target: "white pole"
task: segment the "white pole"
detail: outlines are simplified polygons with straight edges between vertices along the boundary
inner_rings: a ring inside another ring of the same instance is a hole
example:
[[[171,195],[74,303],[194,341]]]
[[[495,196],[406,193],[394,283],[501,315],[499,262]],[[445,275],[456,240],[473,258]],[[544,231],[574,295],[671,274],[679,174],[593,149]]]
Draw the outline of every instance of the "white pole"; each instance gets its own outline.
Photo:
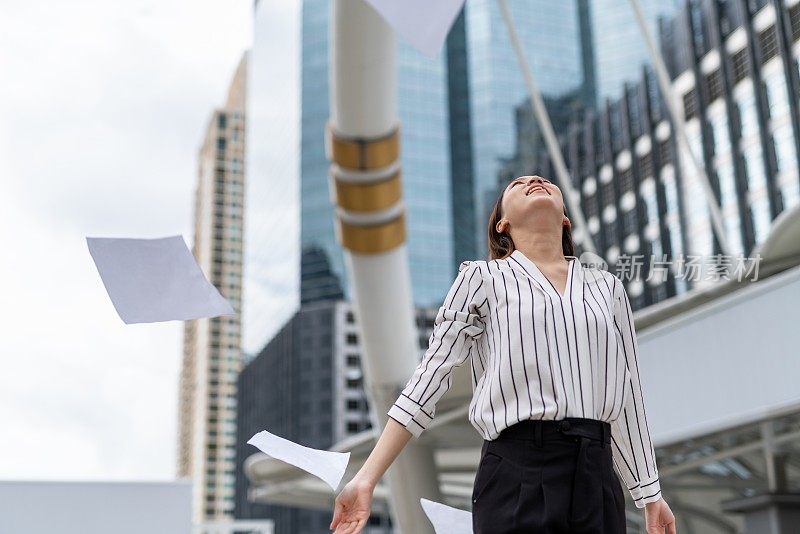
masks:
[[[388,421],[387,411],[418,364],[418,349],[405,230],[405,209],[403,204],[396,89],[396,36],[390,25],[365,0],[333,0],[330,30],[330,118],[326,149],[331,162],[329,186],[335,206],[337,240],[342,245],[346,272],[352,292],[352,302],[357,318],[363,355],[364,388],[369,400],[375,428],[383,429]],[[441,498],[433,446],[428,440],[420,441],[412,437],[385,475],[394,527],[398,532],[432,534],[433,528],[419,501],[421,495],[437,500]]]
[[[639,27],[647,46],[650,57],[655,69],[659,85],[669,113],[675,128],[675,133],[680,146],[688,154],[692,164],[700,177],[711,218],[714,231],[719,241],[722,253],[726,255],[730,255],[730,248],[724,229],[721,212],[703,164],[690,145],[685,129],[684,115],[678,109],[675,103],[675,95],[672,89],[671,81],[662,56],[646,23],[638,0],[630,0]]]
[[[593,241],[580,206],[578,193],[574,190],[555,134],[542,98],[534,79],[523,49],[520,43],[506,0],[498,0],[499,5],[527,87],[537,121],[542,131],[548,152],[554,164],[559,181],[559,184],[566,194],[564,196],[568,206],[569,216],[574,230],[580,230],[580,240],[585,250],[597,254]]]

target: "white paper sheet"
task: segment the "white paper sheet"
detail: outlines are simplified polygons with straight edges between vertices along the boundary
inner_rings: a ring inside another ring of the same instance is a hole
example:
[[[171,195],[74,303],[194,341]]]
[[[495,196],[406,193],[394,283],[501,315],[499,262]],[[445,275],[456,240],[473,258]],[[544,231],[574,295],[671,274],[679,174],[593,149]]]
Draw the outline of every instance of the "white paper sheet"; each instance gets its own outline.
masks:
[[[434,527],[436,534],[472,534],[472,513],[468,511],[463,510],[430,500],[421,497],[420,503]]]
[[[127,238],[106,238],[86,237],[88,248],[109,296],[119,316],[126,324],[184,320],[235,314],[233,307],[206,278],[180,234],[168,237],[151,239]]]
[[[367,0],[395,31],[404,37],[420,52],[431,58],[435,57],[439,52],[451,27],[466,0]]]
[[[273,434],[265,430],[254,435],[247,443],[253,445],[266,454],[270,456],[300,468],[324,480],[335,492],[344,475],[350,456],[350,452],[343,453],[309,448]]]

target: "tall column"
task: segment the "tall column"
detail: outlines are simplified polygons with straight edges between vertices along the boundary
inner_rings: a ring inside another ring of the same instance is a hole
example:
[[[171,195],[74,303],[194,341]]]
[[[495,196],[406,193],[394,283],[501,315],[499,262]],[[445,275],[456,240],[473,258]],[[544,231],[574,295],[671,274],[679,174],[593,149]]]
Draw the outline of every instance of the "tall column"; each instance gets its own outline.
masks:
[[[405,210],[403,206],[396,90],[395,32],[364,0],[334,0],[331,22],[330,71],[331,116],[326,130],[326,152],[330,162],[331,190],[336,206],[336,235],[344,251],[345,263],[364,350],[363,366],[365,387],[372,408],[373,428],[384,429],[388,419],[387,411],[419,363],[406,239]],[[420,497],[441,501],[432,447],[411,439],[386,474],[393,523],[404,533],[433,533],[432,526],[421,506]]]

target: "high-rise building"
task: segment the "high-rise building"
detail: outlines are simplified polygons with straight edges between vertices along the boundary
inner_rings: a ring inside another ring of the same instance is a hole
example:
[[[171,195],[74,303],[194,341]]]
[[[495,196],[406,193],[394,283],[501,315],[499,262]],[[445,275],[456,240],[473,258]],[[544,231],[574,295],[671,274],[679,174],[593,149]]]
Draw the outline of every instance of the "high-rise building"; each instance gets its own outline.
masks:
[[[240,327],[244,195],[245,97],[247,58],[245,53],[237,68],[230,86],[225,106],[212,112],[199,155],[194,217],[195,221],[193,253],[208,278],[233,306],[237,315],[187,321],[184,326],[183,361],[180,378],[177,471],[179,477],[192,479],[193,485],[193,511],[195,521],[232,517],[234,505],[234,490],[236,438],[236,383],[241,366]]]
[[[455,146],[451,176],[453,213],[462,212],[454,230],[455,243],[465,248],[456,251],[457,260],[480,258],[487,256],[486,238],[488,217],[497,194],[496,178],[505,161],[513,156],[516,146],[516,118],[515,107],[527,99],[527,89],[497,2],[493,0],[468,0],[462,13],[448,36],[448,58],[451,68],[449,93],[451,109],[462,110],[466,115],[454,117],[450,124],[451,143]],[[551,103],[550,110],[560,114],[569,109],[555,110],[553,106],[563,102],[568,108],[575,104],[574,99],[561,98],[573,93],[581,103],[591,95],[591,75],[584,71],[589,64],[584,57],[586,49],[581,28],[585,26],[588,13],[585,0],[554,2],[546,0],[518,0],[508,2],[509,10],[538,87],[544,98]],[[468,203],[463,198],[469,187],[472,197]],[[471,213],[463,213],[464,206],[471,207]]]
[[[647,48],[635,18],[633,8],[628,0],[592,0],[589,3],[591,15],[591,38],[598,103],[602,106],[606,98],[619,98],[623,90],[625,82],[634,82],[640,78],[642,65],[650,64]],[[658,17],[671,17],[680,6],[682,0],[639,0],[644,17],[652,35],[658,35]]]
[[[774,219],[783,211],[800,203],[800,177],[798,173],[800,146],[800,85],[798,59],[800,52],[800,1],[728,1],[703,0],[686,2],[675,16],[661,25],[660,37],[661,48],[685,123],[688,140],[708,176],[721,210],[724,233],[733,255],[722,261],[732,262],[739,253],[746,258],[767,237]],[[596,247],[613,267],[621,255],[643,257],[640,275],[626,287],[634,309],[709,283],[704,270],[717,268],[710,261],[722,251],[714,234],[700,176],[685,150],[679,150],[673,125],[662,99],[653,70],[643,67],[638,83],[624,86],[621,98],[610,100],[580,123],[572,123],[562,138],[561,147]],[[555,175],[545,152],[539,169],[526,168],[523,158],[499,180],[506,183],[513,173]],[[691,285],[685,276],[676,277],[678,268],[702,270],[703,274]],[[666,284],[657,276],[648,277],[649,271],[666,267],[654,261],[669,262]],[[697,257],[697,265],[680,265],[675,259]]]

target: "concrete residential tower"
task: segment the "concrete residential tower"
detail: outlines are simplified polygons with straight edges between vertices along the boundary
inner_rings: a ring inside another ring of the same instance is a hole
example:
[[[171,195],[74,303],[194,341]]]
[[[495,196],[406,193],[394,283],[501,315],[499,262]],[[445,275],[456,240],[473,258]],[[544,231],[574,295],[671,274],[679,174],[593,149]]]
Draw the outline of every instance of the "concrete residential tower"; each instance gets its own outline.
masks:
[[[206,276],[231,303],[237,313],[233,316],[187,321],[184,328],[183,361],[180,379],[177,475],[193,480],[193,513],[195,522],[217,518],[232,517],[234,503],[236,419],[236,384],[241,365],[241,300],[244,186],[246,53],[234,74],[224,107],[213,112],[199,153],[198,176],[195,204],[195,232],[192,250]]]

